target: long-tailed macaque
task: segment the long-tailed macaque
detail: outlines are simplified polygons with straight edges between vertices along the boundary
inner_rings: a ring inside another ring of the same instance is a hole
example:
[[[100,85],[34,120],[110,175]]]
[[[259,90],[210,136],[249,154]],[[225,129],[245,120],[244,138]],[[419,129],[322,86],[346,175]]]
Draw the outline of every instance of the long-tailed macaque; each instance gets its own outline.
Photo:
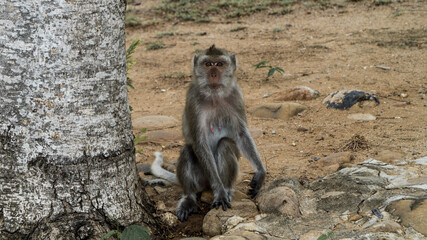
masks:
[[[235,76],[235,72],[237,68],[237,61],[235,55],[213,46],[193,57],[193,79],[187,93],[186,104],[182,120],[183,134],[185,138],[186,144],[182,149],[178,160],[176,175],[162,168],[163,157],[160,153],[156,153],[156,158],[151,167],[152,174],[181,185],[183,189],[184,194],[177,207],[176,214],[180,221],[185,221],[190,214],[198,211],[196,194],[207,188],[212,189],[214,197],[212,207],[217,209],[221,206],[224,211],[232,207],[230,203],[234,192],[233,185],[237,177],[239,169],[238,161],[241,150],[256,171],[249,185],[251,187],[248,193],[251,197],[255,197],[262,185],[266,175],[266,171],[253,140],[248,130],[243,96]]]

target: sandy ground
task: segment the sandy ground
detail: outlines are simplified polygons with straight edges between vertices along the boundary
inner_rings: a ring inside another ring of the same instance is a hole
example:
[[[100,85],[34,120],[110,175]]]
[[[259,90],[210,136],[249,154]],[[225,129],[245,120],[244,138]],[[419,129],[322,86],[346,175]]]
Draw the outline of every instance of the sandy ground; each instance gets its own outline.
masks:
[[[128,46],[133,39],[142,39],[143,43],[134,54],[135,64],[129,73],[136,90],[130,90],[128,98],[133,109],[133,119],[143,116],[160,115],[172,116],[179,121],[176,127],[162,130],[179,134],[181,130],[180,123],[185,101],[185,93],[191,79],[191,61],[196,49],[204,49],[213,44],[236,54],[239,64],[237,75],[243,91],[247,108],[274,101],[272,97],[262,98],[266,94],[272,94],[291,87],[307,86],[320,92],[320,97],[314,100],[298,102],[306,106],[307,110],[288,120],[266,119],[256,118],[248,114],[249,128],[259,131],[255,141],[268,171],[267,182],[279,178],[294,178],[309,181],[325,175],[321,168],[313,167],[312,157],[320,158],[340,151],[355,133],[367,139],[369,148],[351,152],[353,164],[371,158],[381,158],[386,161],[415,159],[427,155],[427,103],[425,96],[427,85],[427,53],[426,49],[427,29],[426,3],[422,1],[407,1],[376,7],[372,1],[344,2],[345,7],[322,10],[314,6],[296,6],[290,15],[268,15],[266,11],[238,19],[229,19],[214,17],[211,23],[177,22],[163,20],[152,12],[151,7],[158,1],[144,1],[140,6],[131,6],[144,22],[155,20],[156,24],[146,24],[126,30]],[[327,109],[322,101],[328,94],[344,88],[361,90],[375,94],[380,99],[380,105],[371,108],[355,106],[349,110]],[[145,150],[137,155],[137,163],[151,163],[154,151],[163,151],[166,162],[177,159],[183,141],[180,137],[164,141],[146,141],[137,147]],[[276,74],[266,80],[267,69],[254,71],[253,65],[264,60],[285,70],[284,75]],[[251,178],[252,169],[246,159],[241,159],[241,173],[237,188],[246,192],[247,181]],[[148,43],[158,41],[157,34],[171,31],[177,34],[160,39],[167,47],[152,51],[146,50]],[[371,121],[353,121],[346,116],[353,113],[370,113],[378,119]],[[244,30],[233,32],[229,30],[244,25]],[[177,193],[172,197],[179,200],[180,189],[176,187]],[[389,71],[377,66],[391,67]],[[273,32],[278,27],[281,32]]]

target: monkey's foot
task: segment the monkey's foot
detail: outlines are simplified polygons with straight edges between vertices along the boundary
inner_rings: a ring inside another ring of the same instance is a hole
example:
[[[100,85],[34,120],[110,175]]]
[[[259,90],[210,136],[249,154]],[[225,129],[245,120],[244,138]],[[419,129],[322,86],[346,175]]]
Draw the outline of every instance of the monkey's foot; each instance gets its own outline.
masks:
[[[255,197],[258,193],[261,187],[265,177],[265,173],[255,173],[255,174],[252,179],[249,185],[250,187],[249,191],[248,189],[248,194],[251,198],[255,198]]]
[[[215,198],[213,203],[212,204],[212,208],[218,209],[221,205],[224,212],[225,211],[226,211],[228,206],[228,208],[231,208],[230,199],[228,195],[226,194],[225,193],[223,197],[217,197]]]
[[[180,221],[186,221],[188,218],[192,213],[197,213],[201,210],[200,209],[194,199],[187,197],[186,197],[182,199],[181,200],[176,211],[176,215]]]

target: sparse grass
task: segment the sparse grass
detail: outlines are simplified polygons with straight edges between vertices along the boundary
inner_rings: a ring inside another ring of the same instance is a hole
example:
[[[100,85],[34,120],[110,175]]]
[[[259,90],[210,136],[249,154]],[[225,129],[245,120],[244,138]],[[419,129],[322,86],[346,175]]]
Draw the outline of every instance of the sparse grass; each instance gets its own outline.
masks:
[[[308,47],[311,47],[309,48],[320,49],[329,49],[325,46],[319,45],[312,45]]]
[[[269,15],[288,14],[292,12],[291,7],[296,4],[300,4],[307,7],[312,7],[316,6],[322,9],[334,6],[343,7],[344,5],[330,2],[330,0],[249,0],[218,0],[214,1],[208,0],[162,0],[153,8],[156,13],[163,16],[161,17],[168,20],[188,21],[201,22],[210,22],[212,16],[218,15],[222,17],[231,18],[238,18],[251,15],[258,12],[267,11]],[[393,1],[391,0],[375,0],[378,1]],[[347,0],[350,1],[362,1],[360,0]]]
[[[201,1],[193,0],[164,0],[154,8],[155,12],[165,17],[170,20],[174,19],[179,20],[186,21],[207,22],[211,22],[210,16],[219,14],[227,17],[228,18],[235,18],[250,15],[257,12],[263,11],[275,6],[283,6],[293,4],[295,0],[223,0],[217,1],[199,0]]]
[[[174,32],[162,32],[164,33],[160,33],[155,36],[157,38],[161,38],[169,36],[173,36],[177,34]]]
[[[385,5],[391,4],[392,2],[392,0],[376,0],[375,3],[376,6]]]
[[[169,73],[165,75],[164,74],[164,78],[177,79],[182,79],[187,77],[187,75],[185,73],[181,72],[175,72],[173,73]]]
[[[127,13],[125,19],[125,26],[133,27],[136,26],[141,25],[142,22],[141,21],[135,14],[131,13]]]
[[[278,27],[277,27],[273,29],[273,33],[278,33],[283,31],[283,29]]]
[[[148,129],[144,128],[134,137],[134,143],[135,149],[137,145],[148,138],[147,137],[146,135],[143,135],[146,131]],[[134,152],[137,153],[139,153],[143,151],[143,149],[138,149]]]
[[[149,43],[146,49],[149,50],[155,50],[165,48],[165,44],[164,43],[160,41],[156,41],[156,42]]]
[[[234,32],[241,31],[247,29],[247,27],[243,26],[240,26],[230,29],[230,32]]]
[[[315,4],[311,2],[303,2],[302,5],[308,7],[314,6]]]
[[[288,7],[287,7],[281,11],[281,15],[285,15],[291,13],[292,11],[293,10]]]
[[[193,46],[195,46],[199,44],[198,42],[194,42],[190,44]]]
[[[396,8],[394,14],[396,17],[402,15],[404,11],[402,10],[400,10]]]

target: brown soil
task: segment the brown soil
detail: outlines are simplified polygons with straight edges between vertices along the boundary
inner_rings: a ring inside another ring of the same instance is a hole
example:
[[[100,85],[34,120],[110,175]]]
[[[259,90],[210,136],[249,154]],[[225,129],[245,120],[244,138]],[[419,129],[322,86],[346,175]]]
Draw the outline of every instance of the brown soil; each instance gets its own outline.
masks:
[[[238,78],[244,93],[247,108],[263,103],[273,102],[273,97],[262,98],[266,94],[272,94],[287,88],[298,86],[307,86],[320,92],[320,98],[308,101],[299,101],[307,110],[287,121],[272,119],[259,119],[248,115],[249,127],[262,130],[263,134],[255,139],[259,151],[268,171],[267,181],[282,178],[296,178],[302,181],[309,181],[323,176],[326,172],[312,166],[312,157],[323,157],[342,150],[357,135],[363,139],[364,148],[351,148],[354,163],[375,157],[385,149],[403,157],[405,161],[427,155],[426,137],[427,103],[424,96],[427,86],[427,68],[426,55],[427,23],[426,4],[422,1],[406,1],[377,7],[372,1],[344,2],[345,7],[322,10],[315,6],[296,6],[290,15],[268,15],[266,11],[238,19],[215,18],[209,23],[180,22],[166,21],[155,15],[150,8],[159,1],[143,1],[140,6],[132,6],[144,22],[156,19],[155,23],[126,29],[127,43],[135,39],[142,39],[143,45],[139,47],[134,55],[136,63],[129,73],[136,90],[130,90],[129,95],[130,104],[133,108],[133,116],[168,115],[180,120],[185,102],[185,93],[191,79],[191,60],[196,49],[204,49],[213,44],[236,54],[239,63]],[[345,111],[326,108],[322,100],[330,93],[344,88],[375,92],[381,104],[372,108],[361,108],[357,106]],[[163,151],[166,162],[177,159],[183,140],[159,142],[153,142],[148,140],[137,147],[145,150],[137,155],[137,163],[151,163],[154,151]],[[189,222],[180,225],[176,236],[200,235],[203,215],[199,214],[190,218]],[[237,188],[244,192],[253,172],[247,160],[241,159],[241,175]],[[266,81],[267,70],[262,69],[255,71],[253,65],[265,59],[272,65],[284,68],[285,74],[275,74]],[[146,50],[148,43],[160,40],[154,37],[161,32],[176,32],[176,35],[162,38],[166,48],[152,51]],[[361,112],[376,116],[377,120],[366,122],[347,119],[348,114]],[[173,193],[160,194],[156,199],[166,201],[172,198],[176,201],[180,198],[180,187],[173,187]],[[233,32],[229,30],[239,26],[246,26],[244,30]],[[167,131],[181,131],[179,125]],[[381,69],[376,66],[388,66],[390,70]],[[273,28],[282,28],[281,32],[273,32]],[[402,15],[396,16],[398,9]],[[302,132],[300,126],[308,130]],[[196,34],[205,31],[206,35]]]

